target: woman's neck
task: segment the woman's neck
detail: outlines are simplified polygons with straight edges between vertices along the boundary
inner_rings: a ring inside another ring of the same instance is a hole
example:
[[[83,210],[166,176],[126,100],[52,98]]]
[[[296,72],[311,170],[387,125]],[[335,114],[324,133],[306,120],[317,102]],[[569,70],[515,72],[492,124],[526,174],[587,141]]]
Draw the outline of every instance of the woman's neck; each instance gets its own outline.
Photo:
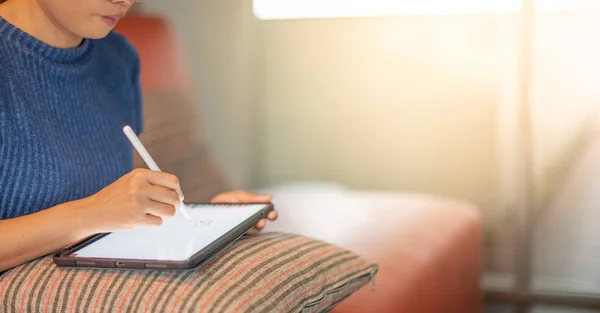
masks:
[[[79,46],[83,39],[61,27],[50,17],[45,13],[35,0],[28,0],[10,1],[0,4],[0,16],[8,22],[39,40],[49,45],[59,48],[71,48]]]

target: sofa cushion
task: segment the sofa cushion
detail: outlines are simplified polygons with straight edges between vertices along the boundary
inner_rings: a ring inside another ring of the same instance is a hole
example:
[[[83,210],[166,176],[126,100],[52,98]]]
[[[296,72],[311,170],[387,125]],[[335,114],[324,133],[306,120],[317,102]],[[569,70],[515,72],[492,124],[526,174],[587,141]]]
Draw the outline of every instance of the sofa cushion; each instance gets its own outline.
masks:
[[[144,125],[140,139],[161,169],[178,177],[187,202],[207,202],[214,195],[231,189],[229,182],[218,163],[207,146],[202,135],[202,127],[197,109],[193,103],[177,92],[147,92],[143,94]],[[148,168],[139,154],[135,153],[135,167]]]
[[[471,203],[435,195],[357,190],[332,186],[323,190],[305,185],[298,188],[289,185],[282,188],[260,189],[262,193],[271,192],[279,214],[277,223],[268,223],[264,230],[291,232],[322,240],[350,250],[377,263],[379,267],[376,292],[363,288],[338,305],[332,312],[341,313],[361,313],[366,312],[389,313],[405,312],[412,313],[433,313],[444,312],[477,313],[482,312],[482,295],[481,286],[482,262],[481,222],[478,207]]]
[[[0,278],[0,312],[217,312],[326,312],[372,279],[378,269],[376,265],[343,248],[306,237],[280,233],[267,233],[255,236],[247,236],[237,241],[234,245],[204,266],[185,271],[161,271],[106,269],[68,269],[56,267],[48,256],[23,265],[8,272]]]

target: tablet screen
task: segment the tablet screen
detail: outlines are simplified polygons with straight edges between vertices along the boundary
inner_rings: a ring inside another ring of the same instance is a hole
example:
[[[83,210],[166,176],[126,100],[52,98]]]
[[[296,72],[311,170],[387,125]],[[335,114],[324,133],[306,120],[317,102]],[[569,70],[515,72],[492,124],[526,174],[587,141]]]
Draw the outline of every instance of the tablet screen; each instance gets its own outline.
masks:
[[[185,204],[193,221],[188,220],[178,211],[174,217],[165,220],[160,227],[144,227],[112,233],[74,252],[70,255],[76,257],[101,258],[132,259],[176,261],[185,261],[198,252],[234,228],[259,212],[268,205],[263,204],[219,205]]]

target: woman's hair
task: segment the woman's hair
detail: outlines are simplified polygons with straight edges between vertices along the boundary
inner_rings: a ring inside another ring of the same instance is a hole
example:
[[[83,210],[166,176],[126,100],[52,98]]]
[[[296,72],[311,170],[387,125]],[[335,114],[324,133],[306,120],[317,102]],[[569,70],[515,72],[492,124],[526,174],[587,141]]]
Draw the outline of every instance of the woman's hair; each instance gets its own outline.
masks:
[[[0,0],[0,4],[1,4],[6,1],[8,0]]]

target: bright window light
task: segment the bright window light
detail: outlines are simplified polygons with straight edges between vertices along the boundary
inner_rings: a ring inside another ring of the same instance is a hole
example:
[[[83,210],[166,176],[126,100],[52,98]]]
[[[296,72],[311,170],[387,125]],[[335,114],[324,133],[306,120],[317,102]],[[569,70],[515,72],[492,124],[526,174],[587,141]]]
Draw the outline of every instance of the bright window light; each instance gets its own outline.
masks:
[[[284,19],[317,18],[356,17],[388,16],[401,15],[440,15],[497,12],[514,12],[521,9],[521,0],[253,0],[254,11],[256,16],[261,19]]]
[[[254,14],[261,19],[291,19],[316,18],[363,17],[409,15],[440,15],[486,13],[498,13],[515,12],[521,10],[522,0],[253,0]],[[533,0],[534,5],[537,10],[550,10],[574,8],[596,7],[600,6],[600,0]]]
[[[564,9],[575,8],[597,7],[600,5],[600,1],[596,0],[534,0],[534,4],[537,10],[543,10]]]

